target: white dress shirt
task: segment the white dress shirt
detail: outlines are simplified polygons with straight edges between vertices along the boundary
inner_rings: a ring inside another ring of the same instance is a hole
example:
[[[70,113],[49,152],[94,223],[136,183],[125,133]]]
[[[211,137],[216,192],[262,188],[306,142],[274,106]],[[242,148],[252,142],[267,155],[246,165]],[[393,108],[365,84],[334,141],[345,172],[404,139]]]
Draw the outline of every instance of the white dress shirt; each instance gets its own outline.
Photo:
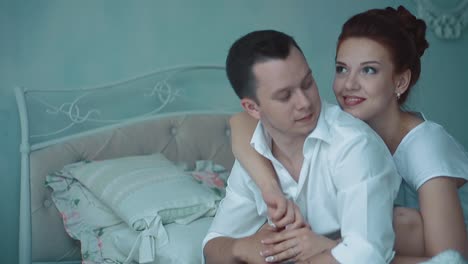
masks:
[[[391,154],[379,136],[363,122],[342,111],[336,106],[324,103],[316,127],[306,139],[303,147],[304,159],[298,182],[294,180],[285,168],[271,153],[271,139],[259,122],[250,143],[256,150],[271,161],[278,175],[284,194],[296,203],[314,232],[324,235],[341,231],[342,242],[332,249],[332,255],[338,262],[347,264],[360,263],[389,263],[393,257],[394,232],[392,227],[393,201],[396,196],[401,180],[395,169]],[[208,233],[203,242],[203,246],[211,239],[221,236],[240,238],[254,234],[267,220],[267,207],[262,198],[260,190],[240,164],[236,161],[229,176],[226,197],[222,200]]]

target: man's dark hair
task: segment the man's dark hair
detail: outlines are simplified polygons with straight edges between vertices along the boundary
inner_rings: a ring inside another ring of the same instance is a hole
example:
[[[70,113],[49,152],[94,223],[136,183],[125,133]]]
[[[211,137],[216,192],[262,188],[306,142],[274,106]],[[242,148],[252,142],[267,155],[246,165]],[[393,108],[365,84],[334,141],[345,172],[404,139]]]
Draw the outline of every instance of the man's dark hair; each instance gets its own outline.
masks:
[[[284,33],[273,30],[262,30],[252,32],[240,38],[234,42],[229,51],[226,61],[226,68],[227,76],[235,92],[239,98],[249,98],[258,103],[256,92],[256,82],[253,70],[254,64],[273,59],[286,59],[290,53],[291,47],[295,47],[302,52],[298,45],[292,37]]]

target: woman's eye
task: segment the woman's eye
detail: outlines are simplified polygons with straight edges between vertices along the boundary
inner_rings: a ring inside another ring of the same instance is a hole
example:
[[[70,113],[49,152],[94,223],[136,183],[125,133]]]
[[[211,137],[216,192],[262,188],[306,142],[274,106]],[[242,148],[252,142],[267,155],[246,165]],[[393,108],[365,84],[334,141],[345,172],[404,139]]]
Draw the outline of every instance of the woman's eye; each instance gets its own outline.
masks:
[[[377,72],[377,70],[373,67],[371,67],[367,66],[369,67],[365,67],[361,70],[366,74],[376,74]]]
[[[342,66],[336,66],[336,73],[344,73],[348,70],[344,67]]]

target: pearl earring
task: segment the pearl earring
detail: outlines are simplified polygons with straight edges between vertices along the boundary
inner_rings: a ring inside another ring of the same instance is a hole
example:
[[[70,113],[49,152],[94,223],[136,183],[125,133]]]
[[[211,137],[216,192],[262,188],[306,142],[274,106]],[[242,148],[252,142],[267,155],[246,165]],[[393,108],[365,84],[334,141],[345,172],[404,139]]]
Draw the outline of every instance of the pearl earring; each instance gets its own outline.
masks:
[[[397,101],[398,99],[399,101],[401,94],[398,92],[396,92]]]

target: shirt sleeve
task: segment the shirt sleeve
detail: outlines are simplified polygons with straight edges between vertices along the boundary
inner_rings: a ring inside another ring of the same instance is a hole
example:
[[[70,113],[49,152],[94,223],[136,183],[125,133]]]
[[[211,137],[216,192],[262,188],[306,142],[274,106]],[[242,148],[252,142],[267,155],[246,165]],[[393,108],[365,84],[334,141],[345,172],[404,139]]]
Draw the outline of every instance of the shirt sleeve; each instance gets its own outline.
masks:
[[[225,198],[221,201],[216,214],[206,236],[203,241],[202,249],[208,241],[217,237],[226,237],[239,238],[248,236],[254,234],[266,221],[266,216],[260,213],[256,201],[264,201],[255,196],[262,195],[258,192],[254,192],[253,188],[256,188],[247,173],[236,160],[233,166],[231,173],[228,179]]]
[[[344,140],[336,150],[336,154],[331,162],[334,170],[332,174],[337,191],[337,203],[338,215],[341,227],[342,242],[332,249],[332,254],[338,262],[347,264],[362,263],[389,263],[394,255],[393,248],[395,237],[392,225],[393,213],[393,202],[397,194],[401,179],[397,172],[390,154],[383,142],[378,138],[367,135]]]
[[[428,120],[416,127],[407,134],[400,144],[394,156],[395,162],[401,175],[413,190],[417,190],[426,182],[436,177],[443,176],[461,178],[468,180],[468,154],[460,143],[454,138],[441,126]]]

